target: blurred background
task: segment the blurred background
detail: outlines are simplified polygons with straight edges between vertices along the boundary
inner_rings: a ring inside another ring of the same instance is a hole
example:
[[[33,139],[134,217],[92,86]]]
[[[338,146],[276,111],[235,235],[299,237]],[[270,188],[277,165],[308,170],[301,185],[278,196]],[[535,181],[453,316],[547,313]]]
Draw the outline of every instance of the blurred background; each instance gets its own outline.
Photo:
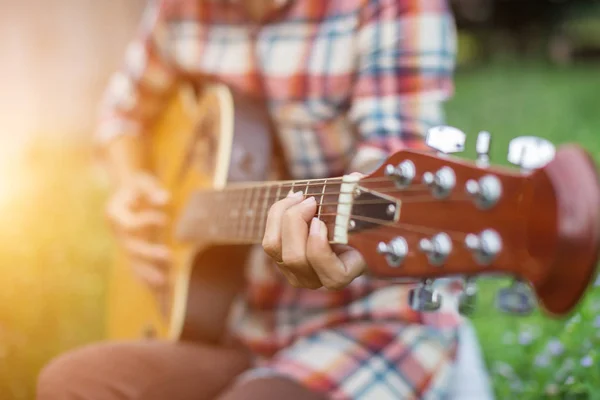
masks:
[[[94,155],[91,136],[98,99],[110,73],[117,68],[143,9],[145,0],[0,0],[0,233],[0,400],[33,399],[35,378],[43,364],[62,351],[102,338],[106,276],[114,246],[104,221],[103,204],[107,195],[107,183]],[[505,165],[508,140],[521,135],[540,135],[556,143],[576,142],[586,147],[598,162],[600,158],[600,0],[451,0],[460,33],[459,66],[456,77],[456,95],[447,107],[449,123],[469,133],[471,145],[478,131],[488,130],[494,135],[492,162]],[[481,281],[478,308],[473,318],[498,399],[600,399],[600,287],[600,281],[592,287],[575,313],[564,320],[553,320],[536,312],[530,317],[507,316],[494,309],[494,295],[507,281]],[[472,144],[464,157],[474,157]]]

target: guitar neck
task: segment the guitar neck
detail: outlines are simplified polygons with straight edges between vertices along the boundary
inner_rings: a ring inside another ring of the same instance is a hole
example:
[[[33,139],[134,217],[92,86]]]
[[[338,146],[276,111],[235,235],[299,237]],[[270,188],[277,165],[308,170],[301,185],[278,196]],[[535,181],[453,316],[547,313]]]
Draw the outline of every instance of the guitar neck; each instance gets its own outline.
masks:
[[[179,221],[178,236],[185,240],[196,240],[209,241],[215,244],[258,244],[262,242],[266,226],[268,212],[272,205],[285,197],[291,192],[303,191],[305,198],[313,196],[317,204],[315,216],[326,224],[330,241],[335,241],[335,232],[336,218],[340,204],[344,206],[340,201],[340,194],[343,183],[343,178],[272,182],[232,186],[221,190],[200,191],[193,194]]]

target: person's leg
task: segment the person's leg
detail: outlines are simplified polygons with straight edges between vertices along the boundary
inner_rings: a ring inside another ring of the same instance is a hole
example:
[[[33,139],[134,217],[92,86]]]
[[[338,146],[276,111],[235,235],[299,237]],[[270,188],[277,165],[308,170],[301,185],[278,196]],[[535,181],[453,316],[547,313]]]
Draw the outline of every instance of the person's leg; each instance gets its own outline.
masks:
[[[44,400],[156,400],[195,400],[212,399],[228,386],[235,377],[251,366],[250,358],[247,353],[236,349],[228,349],[192,344],[147,341],[143,342],[110,343],[94,345],[70,352],[54,360],[41,372],[38,382],[37,400]]]
[[[369,321],[357,321],[329,329],[320,330],[311,335],[300,338],[290,346],[282,350],[263,366],[251,369],[237,378],[232,388],[217,400],[285,399],[290,400],[349,399],[364,399],[393,400],[407,398],[439,399],[447,397],[456,350],[457,332],[453,328],[445,332],[427,326],[388,321],[376,323]]]
[[[277,400],[281,399],[290,400],[327,400],[326,396],[310,390],[304,386],[290,379],[275,376],[271,377],[258,378],[239,383],[231,387],[218,397],[217,400]]]

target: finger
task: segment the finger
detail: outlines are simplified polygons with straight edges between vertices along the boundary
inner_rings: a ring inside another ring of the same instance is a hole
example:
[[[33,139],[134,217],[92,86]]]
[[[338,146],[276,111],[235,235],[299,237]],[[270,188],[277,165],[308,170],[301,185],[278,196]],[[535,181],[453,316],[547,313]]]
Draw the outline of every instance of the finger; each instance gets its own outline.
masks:
[[[133,191],[119,191],[110,199],[106,206],[105,212],[108,219],[111,223],[115,223],[119,220],[123,218],[128,216],[126,215],[129,210],[133,209],[136,200]]]
[[[285,268],[280,266],[281,267],[278,267],[279,270],[291,286],[298,288],[302,287],[299,280],[298,279],[293,273]]]
[[[135,237],[128,237],[123,239],[123,244],[127,252],[132,258],[164,267],[171,261],[171,255],[169,249],[165,246],[151,243],[147,241],[139,239]]]
[[[156,178],[149,174],[144,174],[139,177],[137,181],[137,185],[144,195],[145,198],[152,204],[159,206],[165,205],[169,199],[169,193],[164,189],[160,183]]]
[[[308,234],[308,223],[316,213],[316,201],[314,197],[309,197],[302,202],[289,208],[284,214],[282,221],[281,231],[282,245],[282,259],[285,267],[293,273],[299,280],[303,286],[313,288],[320,287],[321,283],[317,275],[313,270],[306,257],[306,242]]]
[[[132,212],[128,209],[122,209],[116,211],[115,217],[113,222],[119,229],[125,232],[132,233],[141,232],[153,227],[164,227],[169,219],[166,214],[159,211],[150,210],[139,212]]]
[[[108,205],[107,210],[107,216],[110,222],[118,228],[128,232],[137,231],[148,227],[155,226],[161,227],[165,225],[167,221],[167,215],[157,210],[133,211],[128,202],[124,197],[117,198]]]
[[[318,277],[313,272],[313,276],[305,277],[299,276],[288,268],[283,265],[278,265],[279,269],[282,273],[286,279],[292,286],[297,288],[316,289],[320,288],[323,286]]]
[[[282,218],[286,210],[302,201],[304,195],[301,191],[289,195],[285,198],[272,205],[268,213],[265,228],[265,233],[263,237],[262,247],[267,254],[276,261],[281,261],[281,226]]]
[[[144,282],[154,288],[161,288],[165,286],[167,282],[166,272],[162,269],[152,264],[137,261],[137,262],[132,263],[132,268],[136,276]]]
[[[363,273],[366,267],[366,263],[358,251],[351,249],[345,251],[338,256],[333,250],[328,240],[327,227],[324,223],[316,218],[311,221],[309,238],[307,240],[307,246],[306,256],[310,264],[324,286],[329,289],[340,289],[346,286]]]

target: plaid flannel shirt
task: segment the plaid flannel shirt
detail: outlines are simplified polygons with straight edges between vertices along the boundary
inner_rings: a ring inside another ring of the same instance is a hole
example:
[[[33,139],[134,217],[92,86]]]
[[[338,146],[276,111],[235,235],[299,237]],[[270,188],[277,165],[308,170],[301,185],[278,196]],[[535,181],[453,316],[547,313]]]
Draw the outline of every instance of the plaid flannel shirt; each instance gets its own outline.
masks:
[[[266,98],[293,177],[298,179],[334,176],[358,168],[367,160],[380,159],[401,148],[422,146],[423,136],[428,128],[443,121],[443,102],[451,95],[456,43],[453,20],[444,0],[322,0],[280,1],[279,7],[261,25],[251,23],[235,0],[210,0],[200,1],[162,0],[150,5],[136,38],[129,47],[124,67],[115,74],[107,91],[98,133],[101,140],[107,141],[119,134],[140,134],[158,111],[178,78],[178,72],[197,73],[216,78],[238,91]]]
[[[298,179],[327,177],[360,170],[361,166],[406,147],[421,147],[426,129],[443,121],[442,103],[451,95],[456,40],[453,20],[445,0],[285,0],[260,24],[251,23],[237,0],[161,0],[150,5],[135,39],[129,46],[124,67],[115,74],[107,90],[98,135],[104,143],[121,134],[143,134],[181,76],[200,75],[216,78],[238,92],[265,97],[293,177]],[[409,286],[377,281],[363,275],[346,288],[338,291],[297,289],[289,285],[260,251],[248,272],[248,287],[231,312],[231,333],[251,348],[256,356],[256,367],[239,379],[273,374],[286,376],[337,399],[440,398],[445,394],[456,349],[456,327],[460,322],[454,302],[445,301],[443,310],[433,314],[414,313],[406,304]]]

